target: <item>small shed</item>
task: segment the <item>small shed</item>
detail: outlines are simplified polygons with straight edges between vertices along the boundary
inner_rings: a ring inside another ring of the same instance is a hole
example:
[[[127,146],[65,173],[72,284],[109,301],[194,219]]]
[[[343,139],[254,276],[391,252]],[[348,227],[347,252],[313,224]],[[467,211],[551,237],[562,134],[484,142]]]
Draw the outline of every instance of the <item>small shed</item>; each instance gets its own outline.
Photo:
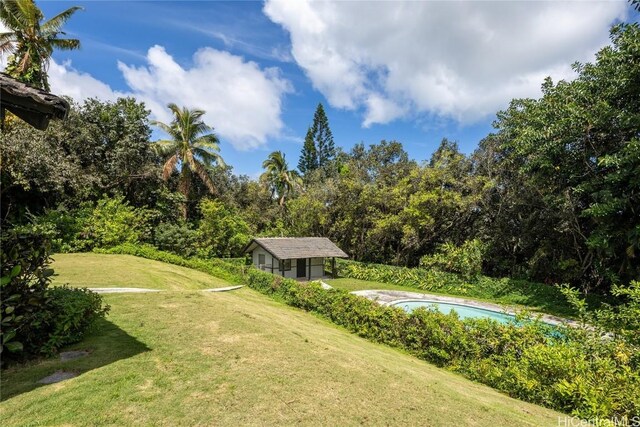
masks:
[[[348,255],[327,238],[317,237],[303,237],[301,238],[254,238],[245,249],[245,253],[252,253],[252,262],[255,267],[273,274],[278,274],[287,278],[312,280],[325,277],[325,259],[331,259],[331,275],[335,278],[335,258],[348,258]]]

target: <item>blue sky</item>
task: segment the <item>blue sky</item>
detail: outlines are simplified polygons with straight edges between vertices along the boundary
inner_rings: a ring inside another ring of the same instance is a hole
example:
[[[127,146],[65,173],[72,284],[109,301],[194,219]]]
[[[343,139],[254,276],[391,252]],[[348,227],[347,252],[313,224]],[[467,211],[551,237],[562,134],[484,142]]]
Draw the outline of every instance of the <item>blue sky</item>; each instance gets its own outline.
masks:
[[[593,54],[608,42],[608,30],[612,22],[638,20],[625,2],[590,2],[588,6],[574,2],[336,2],[276,1],[266,2],[138,2],[110,1],[38,2],[47,17],[75,4],[84,7],[65,26],[68,35],[81,39],[81,51],[55,52],[50,71],[53,90],[79,99],[94,96],[109,100],[124,94],[135,96],[149,105],[155,119],[170,120],[163,106],[170,102],[205,109],[207,122],[215,128],[221,139],[222,155],[237,173],[257,176],[268,153],[276,149],[285,152],[291,166],[296,166],[303,139],[318,102],[324,103],[336,143],[347,151],[356,143],[372,144],[384,139],[401,141],[413,159],[426,160],[444,137],[458,141],[463,151],[470,153],[490,130],[495,113],[515,97],[538,96],[542,79],[549,74],[556,80],[573,76],[569,66],[573,61],[593,61]]]

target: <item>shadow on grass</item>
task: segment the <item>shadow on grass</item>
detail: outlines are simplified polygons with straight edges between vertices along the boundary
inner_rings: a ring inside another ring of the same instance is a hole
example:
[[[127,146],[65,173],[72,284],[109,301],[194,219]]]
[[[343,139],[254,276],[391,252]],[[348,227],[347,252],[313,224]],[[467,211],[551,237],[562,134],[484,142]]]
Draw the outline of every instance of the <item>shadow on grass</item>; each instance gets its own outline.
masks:
[[[18,395],[28,392],[45,385],[38,383],[39,380],[59,370],[72,372],[80,376],[84,373],[118,361],[124,359],[129,358],[150,350],[146,345],[130,335],[108,320],[101,319],[92,331],[80,342],[64,348],[62,351],[77,350],[89,350],[89,355],[73,360],[62,362],[58,356],[47,359],[38,359],[8,368],[1,373],[0,401],[4,401]]]

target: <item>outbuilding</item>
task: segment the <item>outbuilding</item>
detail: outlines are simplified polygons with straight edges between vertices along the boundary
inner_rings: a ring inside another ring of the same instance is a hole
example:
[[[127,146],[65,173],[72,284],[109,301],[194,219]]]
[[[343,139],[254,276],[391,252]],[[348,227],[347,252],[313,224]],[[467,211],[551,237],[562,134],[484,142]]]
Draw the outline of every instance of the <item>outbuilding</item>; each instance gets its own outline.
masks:
[[[277,274],[287,278],[310,280],[325,277],[325,261],[331,258],[331,275],[335,278],[335,258],[349,258],[345,253],[327,238],[318,237],[284,238],[254,238],[247,246],[244,252],[252,254],[252,262],[255,267],[273,274]]]

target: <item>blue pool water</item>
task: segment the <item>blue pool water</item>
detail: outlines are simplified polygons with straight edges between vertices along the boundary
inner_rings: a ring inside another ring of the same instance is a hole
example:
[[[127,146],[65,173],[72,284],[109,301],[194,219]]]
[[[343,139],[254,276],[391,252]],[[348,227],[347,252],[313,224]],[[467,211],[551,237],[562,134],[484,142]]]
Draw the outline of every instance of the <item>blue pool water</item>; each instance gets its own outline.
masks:
[[[394,306],[399,307],[408,312],[411,312],[419,307],[432,308],[436,308],[441,312],[448,315],[451,311],[455,311],[461,319],[470,318],[490,318],[502,323],[509,323],[515,321],[515,316],[508,314],[490,310],[473,307],[457,304],[420,300],[412,300],[408,301],[402,301],[391,304]]]

